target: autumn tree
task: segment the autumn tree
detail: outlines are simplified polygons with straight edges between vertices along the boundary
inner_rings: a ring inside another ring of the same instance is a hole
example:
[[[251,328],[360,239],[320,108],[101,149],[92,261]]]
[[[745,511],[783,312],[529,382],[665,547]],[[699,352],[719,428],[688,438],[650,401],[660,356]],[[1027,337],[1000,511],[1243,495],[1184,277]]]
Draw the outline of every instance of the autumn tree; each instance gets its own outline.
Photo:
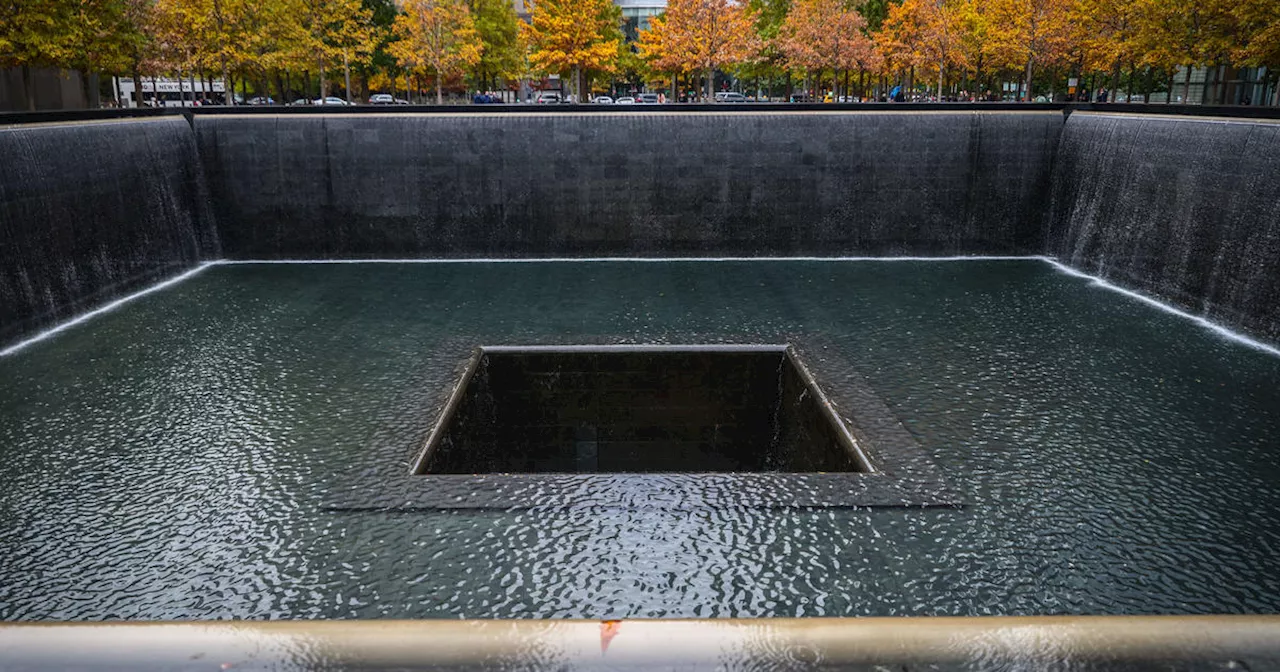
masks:
[[[1276,88],[1275,99],[1272,104],[1280,105],[1280,72],[1275,71],[1280,68],[1280,3],[1273,0],[1238,0],[1231,9],[1238,26],[1240,39],[1231,56],[1239,63],[1254,66],[1265,66],[1276,80]]]
[[[390,51],[405,68],[429,68],[435,75],[437,104],[443,104],[442,86],[444,77],[462,74],[481,60],[482,46],[470,12],[463,0],[405,0],[403,13],[395,20],[394,31],[399,40],[391,44]]]
[[[864,33],[867,21],[861,14],[836,0],[797,0],[778,33],[778,43],[789,64],[820,73],[827,68],[837,72],[841,70],[864,69],[869,65],[875,47]]]
[[[962,0],[905,0],[900,4],[891,6],[876,38],[879,49],[889,63],[899,68],[923,68],[937,72],[937,89],[939,97],[943,94],[947,72],[965,70],[970,66],[970,51],[967,47],[967,36],[976,26],[971,4]]]
[[[521,27],[531,50],[529,56],[530,64],[539,71],[549,73],[572,73],[575,93],[581,98],[585,93],[585,72],[589,70],[613,71],[621,39],[618,23],[621,17],[610,0],[537,0],[532,9],[530,23]]]
[[[1032,84],[1036,66],[1056,65],[1071,47],[1072,27],[1071,0],[990,0],[986,7],[991,20],[988,51],[997,63],[1012,68],[1023,68],[1025,77],[1025,101],[1033,100]]]
[[[1112,73],[1111,90],[1119,89],[1122,65],[1138,60],[1135,38],[1138,0],[1077,0],[1073,8],[1073,24],[1077,27],[1078,37],[1077,44],[1080,48],[1083,68],[1092,71],[1103,71]]]
[[[758,54],[762,46],[753,29],[756,19],[755,12],[747,5],[730,0],[670,0],[665,13],[651,22],[650,31],[657,34],[641,38],[642,49],[653,62],[676,65],[685,71],[702,71],[706,80],[706,94],[709,99],[714,96],[714,73],[717,68],[750,60]]]

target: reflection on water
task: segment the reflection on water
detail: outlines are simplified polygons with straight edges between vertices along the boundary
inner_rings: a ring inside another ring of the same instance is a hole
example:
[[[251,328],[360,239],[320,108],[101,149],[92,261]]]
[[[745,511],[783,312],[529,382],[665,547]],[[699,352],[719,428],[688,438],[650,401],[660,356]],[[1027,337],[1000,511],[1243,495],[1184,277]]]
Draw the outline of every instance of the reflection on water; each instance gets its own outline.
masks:
[[[1196,326],[1033,261],[954,263],[832,263],[800,262],[275,266],[219,266],[0,361],[0,548],[0,619],[352,617],[590,617],[1222,612],[1274,612],[1280,592],[1273,551],[1280,546],[1280,450],[1280,360],[1217,338]],[[615,335],[638,342],[682,342],[695,333],[743,343],[786,332],[820,335],[875,388],[965,498],[962,510],[565,508],[563,501],[515,511],[332,512],[322,509],[322,496],[354,465],[407,465],[430,424],[430,407],[443,385],[440,345],[457,334],[485,334],[488,343]]]

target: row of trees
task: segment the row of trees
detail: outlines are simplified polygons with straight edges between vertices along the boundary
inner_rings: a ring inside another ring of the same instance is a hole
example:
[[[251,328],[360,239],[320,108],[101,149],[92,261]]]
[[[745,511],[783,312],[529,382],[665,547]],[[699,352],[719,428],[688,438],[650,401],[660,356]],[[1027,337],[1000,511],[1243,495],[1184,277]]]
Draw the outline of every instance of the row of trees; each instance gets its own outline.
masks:
[[[733,68],[746,75],[797,73],[820,85],[829,74],[833,90],[851,91],[850,74],[856,74],[864,91],[868,75],[911,85],[928,77],[936,83],[935,94],[987,88],[997,81],[1021,80],[1021,95],[1030,100],[1038,72],[1049,71],[1049,87],[1061,78],[1097,74],[1115,91],[1126,73],[1132,82],[1139,71],[1170,77],[1179,66],[1268,66],[1275,77],[1280,61],[1280,2],[1273,0],[932,0],[851,3],[846,0],[751,0],[743,5],[732,0],[670,0],[666,13],[641,35],[639,49],[653,67],[675,74]]]
[[[398,80],[434,83],[438,102],[445,86],[467,82],[475,88],[498,88],[499,82],[555,74],[569,77],[575,92],[583,96],[597,83],[620,79],[636,83],[670,84],[702,77],[709,96],[718,70],[755,79],[804,78],[807,88],[866,92],[869,81],[896,81],[912,87],[925,82],[939,95],[960,90],[979,91],[1000,81],[1021,80],[1020,95],[1030,98],[1038,76],[1052,88],[1062,77],[1090,74],[1117,89],[1122,75],[1170,78],[1178,66],[1280,66],[1280,2],[1273,0],[786,0],[672,0],[633,46],[623,39],[621,11],[609,0],[533,0],[529,23],[520,22],[509,0],[0,0],[0,67],[54,67],[133,76],[164,74],[222,78],[228,85],[286,97],[296,82],[316,82],[323,97],[340,74],[349,93],[353,70],[361,89],[399,90]]]

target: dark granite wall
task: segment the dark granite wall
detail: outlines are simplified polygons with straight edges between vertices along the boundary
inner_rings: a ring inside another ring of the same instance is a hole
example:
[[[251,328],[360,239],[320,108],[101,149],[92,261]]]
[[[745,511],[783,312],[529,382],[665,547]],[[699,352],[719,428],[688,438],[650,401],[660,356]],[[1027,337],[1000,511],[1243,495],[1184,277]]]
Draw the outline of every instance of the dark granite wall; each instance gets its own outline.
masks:
[[[1038,253],[1043,247],[1042,208],[1063,116],[1060,112],[866,112],[657,113],[448,115],[416,114],[196,116],[195,126],[227,258],[421,257],[442,256],[970,254]]]
[[[5,343],[103,303],[116,296],[187,269],[202,259],[219,256],[213,223],[202,194],[203,183],[191,127],[181,116],[156,119],[0,126],[0,343]]]
[[[1071,266],[1166,300],[1196,314],[1245,329],[1273,342],[1280,341],[1280,122],[1076,113],[1066,123],[1055,167],[1047,237],[1049,253]]]

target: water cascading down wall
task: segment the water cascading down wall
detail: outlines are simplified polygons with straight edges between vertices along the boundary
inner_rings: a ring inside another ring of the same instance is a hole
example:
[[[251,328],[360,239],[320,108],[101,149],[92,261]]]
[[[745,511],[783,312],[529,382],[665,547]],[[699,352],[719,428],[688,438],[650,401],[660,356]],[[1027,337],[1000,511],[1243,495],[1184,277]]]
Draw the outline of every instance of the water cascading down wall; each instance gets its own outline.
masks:
[[[128,120],[0,126],[0,347],[42,328],[108,302],[118,296],[179,273],[220,254],[190,125],[180,116]]]
[[[1280,123],[996,108],[977,106],[944,111],[911,110],[564,113],[211,114],[126,121],[0,126],[0,345],[209,259],[634,256],[1047,255],[1084,270],[1276,342],[1280,336]]]

